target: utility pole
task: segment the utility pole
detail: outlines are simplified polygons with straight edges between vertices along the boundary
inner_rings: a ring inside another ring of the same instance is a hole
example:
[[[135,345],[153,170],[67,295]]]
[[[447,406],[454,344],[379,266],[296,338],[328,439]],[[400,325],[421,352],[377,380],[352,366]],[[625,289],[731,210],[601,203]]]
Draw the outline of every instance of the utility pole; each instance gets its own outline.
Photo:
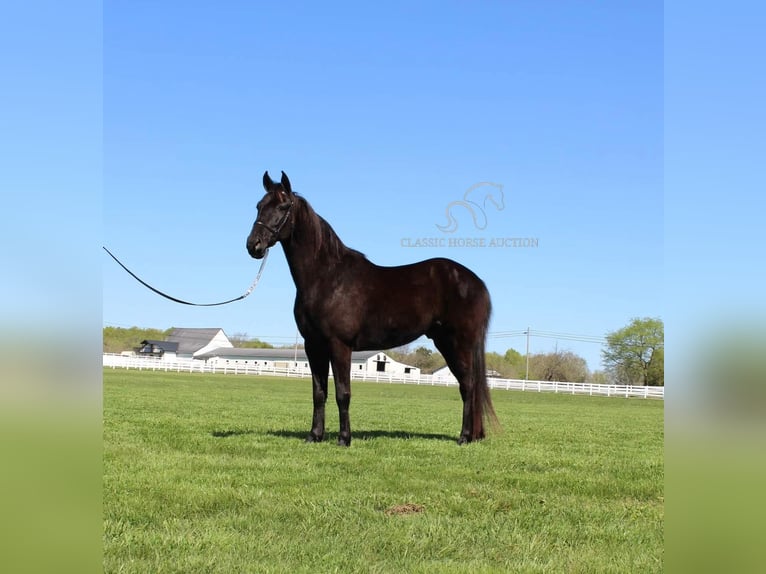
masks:
[[[526,331],[526,369],[525,380],[529,381],[529,344],[530,330],[529,325]]]

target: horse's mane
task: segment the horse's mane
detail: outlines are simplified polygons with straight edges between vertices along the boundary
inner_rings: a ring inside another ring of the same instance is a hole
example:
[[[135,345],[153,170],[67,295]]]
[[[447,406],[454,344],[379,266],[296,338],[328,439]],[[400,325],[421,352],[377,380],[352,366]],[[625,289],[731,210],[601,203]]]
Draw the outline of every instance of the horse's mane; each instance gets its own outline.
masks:
[[[347,255],[354,255],[362,258],[366,258],[364,254],[346,246],[328,222],[318,214],[314,210],[307,200],[298,194],[294,194],[298,208],[294,216],[300,220],[296,222],[295,228],[299,226],[309,234],[314,234],[307,237],[314,246],[315,253],[322,251],[326,252],[334,258],[340,259]]]

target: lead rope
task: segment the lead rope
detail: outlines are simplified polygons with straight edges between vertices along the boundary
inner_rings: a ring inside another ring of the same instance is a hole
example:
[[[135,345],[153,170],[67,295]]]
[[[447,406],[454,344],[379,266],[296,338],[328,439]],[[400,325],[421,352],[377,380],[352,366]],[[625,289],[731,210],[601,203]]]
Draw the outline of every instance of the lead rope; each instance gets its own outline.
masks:
[[[238,297],[225,301],[214,303],[195,303],[182,300],[169,295],[155,288],[140,278],[128,268],[113,254],[104,246],[101,247],[130,275],[140,283],[152,291],[165,298],[180,304],[195,306],[218,306],[227,304],[241,300],[247,297],[256,287],[262,275],[268,255],[269,249],[266,250],[263,257],[255,279],[246,292]]]

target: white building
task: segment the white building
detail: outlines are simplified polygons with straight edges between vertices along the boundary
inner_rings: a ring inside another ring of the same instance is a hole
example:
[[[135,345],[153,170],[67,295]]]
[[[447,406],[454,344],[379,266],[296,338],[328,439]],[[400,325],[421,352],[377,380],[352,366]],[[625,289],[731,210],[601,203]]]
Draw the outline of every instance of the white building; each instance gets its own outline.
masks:
[[[433,377],[446,381],[457,382],[457,379],[447,365],[446,365],[438,369],[433,372]]]
[[[308,374],[310,369],[307,357],[303,349],[288,348],[272,349],[218,348],[195,356],[196,359],[200,359],[217,366],[261,366],[266,368],[287,369],[295,369]],[[351,354],[351,371],[360,373],[364,372],[368,374],[381,373],[416,376],[420,374],[420,369],[396,361],[381,351],[358,351]]]
[[[457,382],[457,379],[447,365],[446,365],[438,369],[433,372],[433,376],[441,380],[455,382]],[[487,370],[485,375],[489,378],[499,378],[501,374],[496,371],[492,370]]]
[[[303,349],[289,348],[269,349],[235,348],[221,328],[179,328],[173,330],[165,341],[145,340],[136,350],[137,356],[152,357],[160,360],[173,361],[188,359],[200,360],[215,366],[259,366],[268,369],[295,369],[306,374],[311,373],[307,357]],[[379,373],[419,376],[420,369],[396,361],[381,351],[358,351],[351,354],[351,370],[359,374],[373,375]]]

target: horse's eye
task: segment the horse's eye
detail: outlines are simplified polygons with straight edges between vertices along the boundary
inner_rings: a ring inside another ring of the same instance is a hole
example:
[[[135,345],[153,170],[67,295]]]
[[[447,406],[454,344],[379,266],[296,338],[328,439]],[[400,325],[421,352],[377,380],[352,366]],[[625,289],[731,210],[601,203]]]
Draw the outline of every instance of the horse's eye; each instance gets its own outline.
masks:
[[[287,210],[289,208],[289,204],[287,203],[282,203],[277,206],[277,208],[278,210],[283,212]]]

